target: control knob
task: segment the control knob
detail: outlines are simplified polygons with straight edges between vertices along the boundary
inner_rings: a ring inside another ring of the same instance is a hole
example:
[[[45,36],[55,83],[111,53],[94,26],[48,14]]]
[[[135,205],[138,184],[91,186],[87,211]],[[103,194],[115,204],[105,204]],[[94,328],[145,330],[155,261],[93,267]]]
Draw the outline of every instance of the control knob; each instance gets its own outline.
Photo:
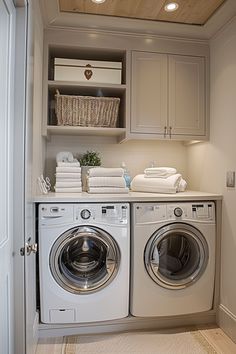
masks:
[[[91,214],[91,212],[87,209],[83,209],[80,214],[82,219],[86,220],[90,218]]]
[[[183,211],[180,207],[176,207],[174,210],[174,215],[177,217],[181,217],[183,213]]]

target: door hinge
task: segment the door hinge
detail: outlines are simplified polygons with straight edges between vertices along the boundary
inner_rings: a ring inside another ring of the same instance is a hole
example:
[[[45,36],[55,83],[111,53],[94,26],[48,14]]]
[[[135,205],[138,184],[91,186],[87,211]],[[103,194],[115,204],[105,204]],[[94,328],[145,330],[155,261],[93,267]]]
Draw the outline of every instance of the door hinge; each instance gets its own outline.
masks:
[[[24,247],[20,248],[20,255],[23,256],[27,255],[28,256],[33,252],[35,254],[37,253],[38,247],[37,243],[31,244],[30,242],[30,238],[27,243],[26,243]]]

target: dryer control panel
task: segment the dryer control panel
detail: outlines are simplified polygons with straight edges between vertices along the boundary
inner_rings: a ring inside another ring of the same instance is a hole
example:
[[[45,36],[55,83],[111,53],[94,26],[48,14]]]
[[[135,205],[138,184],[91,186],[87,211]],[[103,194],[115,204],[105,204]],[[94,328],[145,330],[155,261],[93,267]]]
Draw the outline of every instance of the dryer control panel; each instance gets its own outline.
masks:
[[[195,203],[181,203],[167,204],[167,215],[169,219],[184,220],[191,220],[214,221],[215,219],[215,206],[213,202],[197,202]]]
[[[133,211],[135,222],[137,224],[162,222],[163,221],[188,221],[211,222],[215,222],[215,206],[214,202],[208,201],[210,202],[191,202],[169,203],[165,204],[161,203],[146,203],[134,204]]]

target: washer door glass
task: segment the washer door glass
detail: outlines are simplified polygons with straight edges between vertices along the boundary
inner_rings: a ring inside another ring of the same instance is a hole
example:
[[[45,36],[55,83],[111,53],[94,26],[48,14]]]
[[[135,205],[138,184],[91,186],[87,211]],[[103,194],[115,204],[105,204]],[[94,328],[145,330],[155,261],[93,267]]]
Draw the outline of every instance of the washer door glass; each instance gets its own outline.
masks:
[[[71,229],[60,236],[54,243],[50,253],[50,267],[53,277],[62,288],[70,292],[81,294],[95,292],[105,287],[113,280],[117,273],[120,262],[120,252],[117,244],[110,234],[96,227],[86,226],[82,226]]]
[[[175,223],[166,226],[156,231],[152,236],[147,244],[144,255],[145,265],[148,273],[155,282],[165,288],[172,289],[182,289],[190,285],[198,279],[203,273],[207,265],[209,252],[207,243],[200,231],[190,225],[182,223]]]

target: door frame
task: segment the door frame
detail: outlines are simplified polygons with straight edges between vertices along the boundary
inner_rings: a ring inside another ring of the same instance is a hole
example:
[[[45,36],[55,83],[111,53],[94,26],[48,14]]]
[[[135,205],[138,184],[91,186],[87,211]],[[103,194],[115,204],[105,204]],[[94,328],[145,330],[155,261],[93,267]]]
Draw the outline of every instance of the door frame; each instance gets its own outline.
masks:
[[[16,12],[16,20],[15,77],[15,110],[14,133],[14,178],[13,182],[14,186],[14,208],[13,212],[14,216],[14,287],[14,335],[15,347],[19,353],[32,354],[35,352],[37,342],[38,324],[36,310],[36,305],[34,309],[30,309],[27,298],[27,262],[29,257],[20,255],[20,249],[26,246],[24,246],[28,237],[27,222],[30,217],[32,225],[33,221],[34,215],[27,209],[32,208],[32,203],[28,203],[29,195],[27,192],[27,184],[31,183],[26,157],[27,157],[27,149],[31,149],[29,139],[27,135],[27,124],[32,118],[31,108],[33,103],[31,94],[32,90],[31,84],[33,84],[31,50],[33,38],[32,32],[34,28],[29,26],[29,15],[31,7],[33,6],[34,0],[15,0]],[[29,323],[27,313],[34,310],[35,322]],[[36,333],[34,337],[32,333]]]

